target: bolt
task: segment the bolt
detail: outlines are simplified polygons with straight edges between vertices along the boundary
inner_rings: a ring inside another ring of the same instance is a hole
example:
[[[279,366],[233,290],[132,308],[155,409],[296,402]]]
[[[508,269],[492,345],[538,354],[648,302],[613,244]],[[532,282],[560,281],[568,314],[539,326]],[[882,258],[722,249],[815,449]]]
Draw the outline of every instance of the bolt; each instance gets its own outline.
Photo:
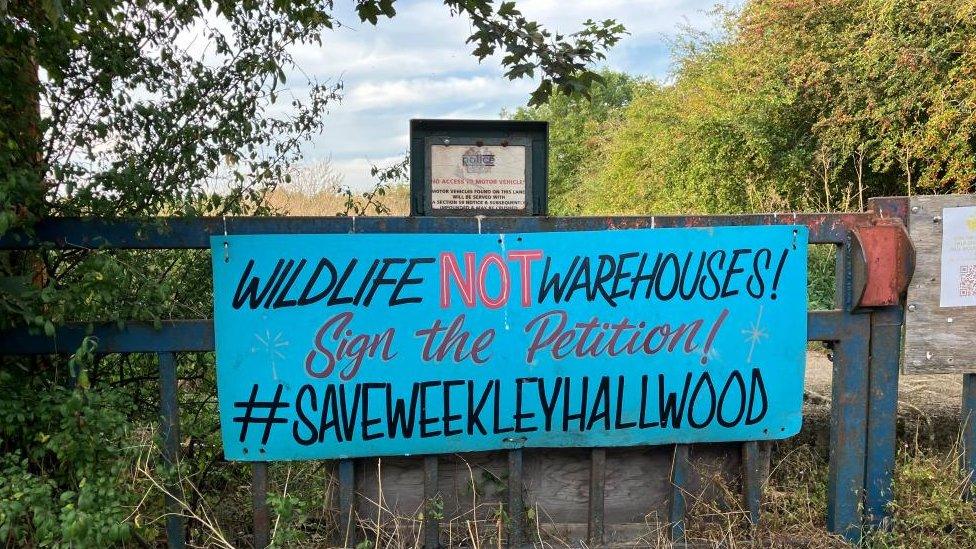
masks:
[[[450,143],[450,139],[449,138],[445,138],[444,140],[444,144],[447,145],[451,144]]]
[[[948,323],[951,323],[955,320],[951,317],[948,317],[947,320]]]
[[[908,310],[912,312],[914,312],[916,309],[916,305],[914,304],[912,304],[908,306]]]
[[[917,213],[919,211],[919,207],[917,206],[913,206],[911,209],[912,213]]]
[[[941,216],[934,216],[932,220],[934,222],[932,223],[937,223],[941,222],[942,219]]]

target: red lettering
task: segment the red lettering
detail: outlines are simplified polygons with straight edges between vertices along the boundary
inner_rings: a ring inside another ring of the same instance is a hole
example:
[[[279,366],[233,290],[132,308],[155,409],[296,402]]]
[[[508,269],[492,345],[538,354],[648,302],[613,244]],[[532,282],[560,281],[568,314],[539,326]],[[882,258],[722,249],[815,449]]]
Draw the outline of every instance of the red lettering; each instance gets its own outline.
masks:
[[[540,250],[513,250],[508,253],[508,259],[518,261],[520,265],[521,285],[521,303],[523,307],[529,307],[531,304],[531,262],[542,258],[544,253]]]
[[[440,303],[442,308],[449,308],[451,295],[450,282],[450,277],[453,277],[458,286],[463,303],[470,308],[475,306],[475,292],[474,285],[475,281],[473,276],[475,256],[473,252],[464,252],[465,274],[460,273],[460,268],[454,255],[448,252],[442,252],[440,256],[441,262],[441,298]]]
[[[531,342],[526,351],[526,363],[533,363],[539,354],[547,354],[552,360],[561,360],[568,357],[585,358],[613,357],[623,355],[654,355],[660,353],[702,354],[701,363],[705,364],[712,344],[729,312],[724,309],[712,325],[703,346],[699,338],[705,319],[696,319],[678,324],[663,323],[648,328],[645,322],[633,323],[626,318],[617,322],[603,322],[597,317],[571,324],[566,312],[562,310],[551,310],[535,317],[526,324],[524,331],[532,334]]]
[[[470,359],[476,364],[483,364],[490,357],[482,355],[490,346],[493,341],[495,333],[494,329],[489,329],[482,333],[469,344],[471,333],[463,329],[465,314],[459,314],[446,329],[440,320],[435,320],[431,327],[417,330],[415,335],[424,339],[422,354],[422,360],[427,361],[440,362],[450,356],[455,364]]]
[[[508,268],[503,259],[498,253],[490,253],[485,256],[481,263],[478,274],[478,287],[479,295],[483,303],[490,309],[496,309],[500,308],[506,304],[508,300],[510,292],[510,277]],[[494,299],[490,298],[487,294],[486,284],[488,267],[492,264],[496,266],[500,275],[500,288],[498,296]]]
[[[341,380],[348,381],[355,377],[366,359],[379,357],[382,361],[389,361],[397,355],[392,349],[395,332],[393,328],[389,328],[382,332],[374,334],[354,334],[349,327],[353,320],[353,314],[349,312],[342,312],[328,319],[318,330],[313,340],[313,349],[308,352],[305,361],[306,372],[310,377],[322,379],[331,375],[338,361],[349,358],[349,366],[338,373]],[[314,365],[317,355],[322,355],[326,361],[325,367],[320,370],[315,370]],[[337,344],[335,351],[326,346],[329,342]]]

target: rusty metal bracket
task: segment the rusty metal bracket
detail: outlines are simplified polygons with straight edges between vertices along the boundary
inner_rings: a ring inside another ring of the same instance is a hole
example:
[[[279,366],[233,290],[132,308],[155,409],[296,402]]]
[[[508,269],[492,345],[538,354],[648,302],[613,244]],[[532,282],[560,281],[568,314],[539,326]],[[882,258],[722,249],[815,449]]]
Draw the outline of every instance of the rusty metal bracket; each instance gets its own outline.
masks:
[[[914,269],[915,261],[915,250],[902,219],[895,218],[875,218],[869,222],[856,224],[852,229],[851,249],[852,299],[853,310],[898,305],[906,291]]]

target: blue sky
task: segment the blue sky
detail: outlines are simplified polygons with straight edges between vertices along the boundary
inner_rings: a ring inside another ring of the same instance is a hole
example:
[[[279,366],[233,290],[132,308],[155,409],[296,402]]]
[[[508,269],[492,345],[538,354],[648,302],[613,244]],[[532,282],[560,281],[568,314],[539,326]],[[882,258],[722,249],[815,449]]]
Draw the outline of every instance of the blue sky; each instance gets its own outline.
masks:
[[[408,147],[408,126],[410,118],[497,118],[502,109],[524,104],[536,84],[532,80],[510,81],[504,77],[497,57],[480,63],[470,54],[471,46],[464,43],[472,31],[466,19],[451,17],[449,10],[438,0],[399,0],[396,4],[398,14],[393,20],[381,20],[377,27],[360,24],[349,0],[336,1],[336,14],[343,26],[324,37],[322,46],[302,46],[294,50],[295,59],[303,72],[321,81],[341,79],[344,84],[343,101],[332,106],[327,118],[325,131],[303,147],[306,162],[329,160],[350,187],[361,188],[369,183],[369,163],[385,164],[401,158]],[[664,80],[672,67],[669,42],[683,27],[710,28],[714,19],[708,15],[717,0],[519,0],[516,5],[524,14],[555,31],[572,32],[585,20],[613,18],[624,24],[630,33],[611,51],[604,65],[614,69]]]

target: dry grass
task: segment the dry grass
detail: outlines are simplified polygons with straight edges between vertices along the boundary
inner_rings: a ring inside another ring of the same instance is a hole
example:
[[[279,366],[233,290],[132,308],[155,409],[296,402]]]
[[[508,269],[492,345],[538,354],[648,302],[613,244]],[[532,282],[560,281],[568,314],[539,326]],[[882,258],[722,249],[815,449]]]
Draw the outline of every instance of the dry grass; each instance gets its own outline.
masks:
[[[366,190],[353,192],[344,186],[342,176],[334,170],[328,162],[318,162],[299,167],[290,174],[290,181],[280,184],[265,196],[265,203],[274,211],[291,216],[320,216],[353,215],[356,206],[365,211],[365,215],[376,215],[378,211],[386,215],[402,216],[409,214],[409,188],[405,182],[382,186]],[[372,207],[379,204],[380,208]]]
[[[478,471],[468,466],[468,488],[455,496],[470,499],[453,514],[445,514],[443,501],[430,502],[425,506],[406,513],[390,502],[380,483],[374,496],[360,495],[360,510],[349,524],[339,525],[335,500],[336,484],[329,464],[311,463],[279,464],[272,467],[272,508],[276,547],[345,547],[355,531],[358,549],[418,549],[423,546],[425,513],[436,513],[441,524],[440,538],[445,547],[494,548],[505,546],[508,516],[495,497],[483,498]],[[775,457],[764,493],[761,524],[751,526],[736,483],[713,471],[699,471],[708,479],[700,493],[688,493],[687,543],[692,546],[713,547],[769,546],[848,547],[844,540],[825,531],[827,463],[817,450],[807,445],[794,445],[787,453]],[[967,482],[958,468],[958,448],[938,452],[903,447],[898,454],[891,519],[888,530],[871,533],[864,540],[865,547],[976,547],[976,516],[972,504],[961,497]],[[580,538],[586,527],[554,523],[540,504],[528,501],[525,535],[535,547],[588,547]],[[643,547],[673,547],[668,537],[669,525],[651,513],[642,524],[632,524],[622,528],[607,524],[608,533],[616,529],[633,535],[614,546]],[[382,479],[383,460],[376,460],[377,479]]]
[[[340,188],[328,188],[309,193],[286,186],[280,186],[266,196],[267,204],[277,211],[290,216],[326,216],[349,215],[349,199],[363,201],[362,193],[354,193],[351,198],[344,194]],[[409,190],[407,186],[401,185],[386,190],[385,195],[376,197],[390,212],[385,215],[404,216],[409,213]]]

